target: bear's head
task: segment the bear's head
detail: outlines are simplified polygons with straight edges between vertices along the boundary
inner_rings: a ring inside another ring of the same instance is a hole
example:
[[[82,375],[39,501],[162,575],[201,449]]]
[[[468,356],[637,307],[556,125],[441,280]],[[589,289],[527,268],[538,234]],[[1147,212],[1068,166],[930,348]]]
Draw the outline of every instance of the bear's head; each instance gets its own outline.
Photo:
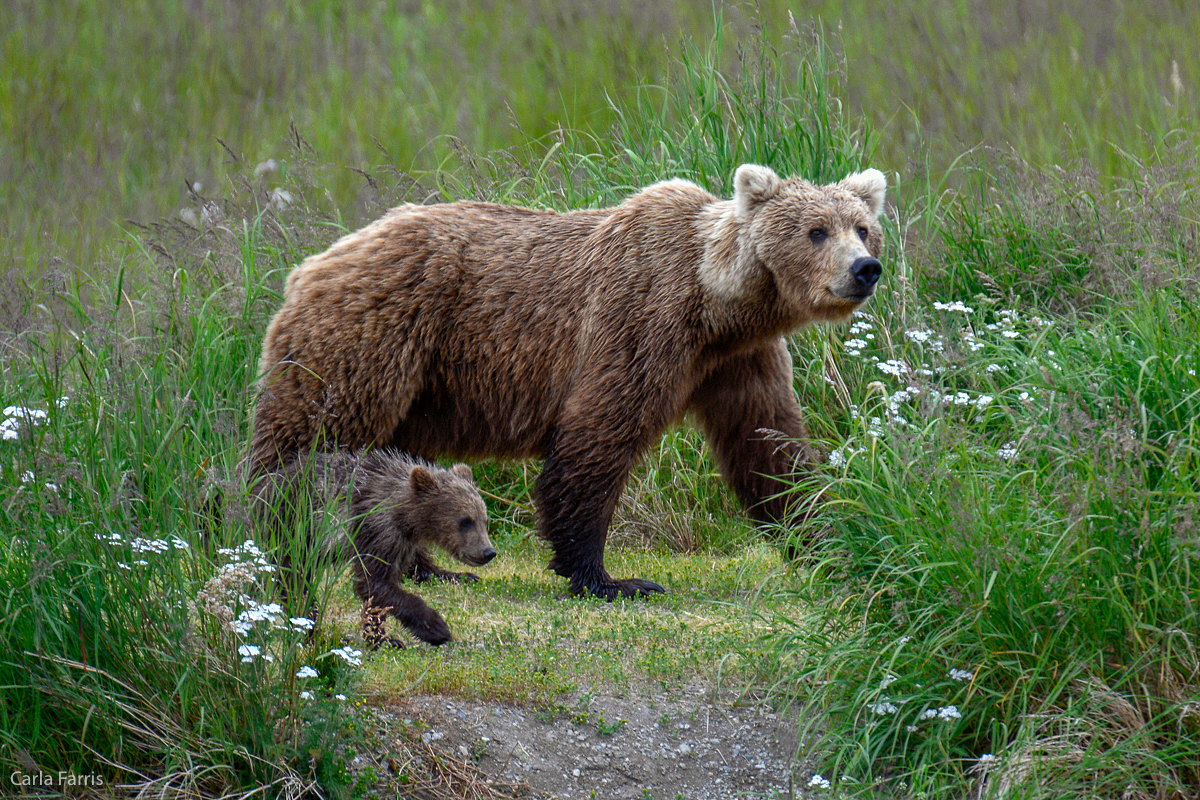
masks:
[[[497,554],[487,533],[487,515],[486,508],[468,465],[459,463],[449,470],[431,470],[419,464],[413,466],[409,474],[410,490],[410,501],[415,507],[423,537],[439,546],[455,559],[472,566],[482,566],[491,561]]]
[[[799,178],[784,180],[767,167],[745,163],[735,173],[734,212],[737,222],[742,279],[764,269],[773,281],[787,316],[800,320],[842,320],[874,293],[881,271],[882,230],[878,219],[884,208],[887,185],[885,175],[875,168],[856,173],[835,184],[815,185]]]

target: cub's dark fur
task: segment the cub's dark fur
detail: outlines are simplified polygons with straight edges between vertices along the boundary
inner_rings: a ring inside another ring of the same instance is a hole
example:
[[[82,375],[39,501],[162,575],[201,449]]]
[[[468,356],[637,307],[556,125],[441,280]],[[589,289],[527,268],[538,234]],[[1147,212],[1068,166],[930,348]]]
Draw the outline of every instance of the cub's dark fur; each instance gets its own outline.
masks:
[[[340,451],[289,459],[275,472],[268,474],[255,489],[257,516],[269,525],[282,525],[288,534],[326,508],[336,507],[346,515],[346,526],[320,543],[320,553],[338,563],[351,562],[356,593],[364,604],[364,635],[372,648],[384,643],[403,647],[403,643],[385,636],[382,623],[385,613],[396,617],[416,638],[437,646],[451,640],[451,631],[441,615],[416,595],[399,587],[405,577],[421,582],[430,579],[478,581],[475,574],[441,570],[427,552],[427,545],[435,544],[466,565],[481,566],[491,561],[497,552],[488,537],[486,508],[467,464],[458,464],[448,470],[396,451],[376,450],[356,453]],[[281,560],[285,592],[304,597],[312,581],[311,569],[292,569],[293,552],[285,543]],[[304,546],[315,546],[310,535]]]

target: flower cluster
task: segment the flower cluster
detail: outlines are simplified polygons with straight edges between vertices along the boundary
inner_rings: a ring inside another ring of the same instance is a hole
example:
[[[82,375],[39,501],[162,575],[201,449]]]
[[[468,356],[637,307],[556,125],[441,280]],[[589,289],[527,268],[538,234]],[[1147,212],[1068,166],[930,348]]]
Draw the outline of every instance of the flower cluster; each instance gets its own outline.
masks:
[[[329,651],[326,655],[335,655],[341,658],[348,664],[352,666],[362,666],[362,651],[351,648],[347,646]]]
[[[864,710],[874,717],[895,717],[906,722],[903,727],[908,734],[918,733],[921,729],[921,723],[933,720],[948,722],[959,719],[963,716],[957,706],[952,704],[932,706],[925,702],[926,696],[921,696],[921,711],[914,716],[911,711],[906,713],[904,709],[921,695],[905,697],[890,696],[881,693],[901,680],[895,674],[885,673],[878,683],[878,694],[872,702],[865,703]],[[951,668],[946,676],[958,683],[974,681],[976,674],[974,670]],[[883,721],[876,719],[870,719],[865,723],[869,726],[879,725]],[[905,637],[897,643],[902,646],[910,637]],[[918,683],[914,687],[919,690],[923,687]]]
[[[0,417],[0,440],[11,441],[19,438],[21,430],[23,424],[30,426],[45,421],[48,416],[46,411],[38,409],[33,409],[17,406],[11,406],[4,408]]]
[[[275,568],[251,539],[236,547],[219,549],[218,553],[232,560],[220,567],[217,574],[208,580],[198,593],[196,598],[201,608],[218,619],[225,628],[244,636],[255,621],[262,621],[254,618],[254,614],[265,613],[269,617],[278,617],[282,610],[276,603],[260,607],[248,593],[255,586],[259,575],[273,572]],[[239,614],[234,611],[239,607],[246,608]]]
[[[867,396],[879,391],[886,399],[886,408],[873,415],[857,405],[851,405],[851,418],[864,421],[866,438],[882,439],[892,430],[923,430],[918,423],[934,409],[956,410],[969,415],[980,415],[997,403],[996,393],[955,388],[948,391],[937,385],[938,376],[949,376],[968,368],[972,372],[963,374],[969,381],[984,377],[1003,382],[1008,374],[1020,374],[1007,363],[960,363],[957,355],[951,360],[928,358],[937,354],[973,352],[992,346],[1000,353],[1017,354],[1015,363],[1045,368],[1037,356],[1003,344],[1002,339],[1036,341],[1038,336],[1028,333],[1050,324],[1037,317],[1024,317],[1015,309],[988,310],[991,323],[972,317],[977,309],[960,301],[932,303],[932,310],[954,316],[947,320],[958,332],[947,335],[954,339],[957,349],[952,350],[948,338],[923,325],[904,332],[896,350],[889,349],[897,338],[885,337],[889,345],[876,342],[876,318],[867,313],[855,312],[847,337],[843,342],[844,354],[871,362],[882,378],[867,385]],[[852,440],[830,454],[828,464],[835,468],[844,467],[853,456],[864,451],[866,445]],[[1000,460],[1011,461],[1019,457],[1018,443],[1010,440],[993,451]],[[1027,404],[1033,401],[1036,390],[1020,391],[1017,401]],[[883,384],[889,378],[902,382],[901,388],[892,391]],[[1052,361],[1048,361],[1048,368],[1061,369]],[[1053,357],[1055,352],[1047,349],[1046,355]],[[934,363],[921,361],[922,355]]]
[[[127,543],[121,533],[111,532],[107,534],[95,534],[94,538],[113,547],[128,547],[134,554],[162,554],[172,550],[189,550],[190,546],[187,542],[174,536],[170,540],[139,537],[132,538]],[[128,563],[118,560],[117,565],[122,569],[131,570],[135,566],[147,566],[151,563],[143,558]]]
[[[955,705],[950,705],[936,709],[930,708],[923,710],[918,718],[919,720],[932,719],[936,718],[946,721],[961,718],[961,714]]]

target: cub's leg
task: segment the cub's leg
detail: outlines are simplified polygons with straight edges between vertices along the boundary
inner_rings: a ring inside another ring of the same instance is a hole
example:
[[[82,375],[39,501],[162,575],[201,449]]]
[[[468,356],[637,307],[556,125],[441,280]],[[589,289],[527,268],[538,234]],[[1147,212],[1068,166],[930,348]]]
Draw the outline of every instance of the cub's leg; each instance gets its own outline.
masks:
[[[364,608],[384,609],[398,620],[417,638],[436,646],[448,642],[451,638],[450,628],[440,614],[429,606],[419,596],[401,589],[397,583],[398,576],[392,562],[366,553],[360,553],[352,559],[355,592],[364,604]],[[384,643],[404,647],[403,642],[383,636],[381,624],[376,630],[363,630],[372,649]],[[364,622],[367,616],[364,612]]]
[[[455,572],[443,569],[437,565],[426,549],[419,546],[415,551],[411,560],[404,565],[403,575],[417,583],[422,583],[432,579],[459,583],[480,581],[479,576],[469,572]]]

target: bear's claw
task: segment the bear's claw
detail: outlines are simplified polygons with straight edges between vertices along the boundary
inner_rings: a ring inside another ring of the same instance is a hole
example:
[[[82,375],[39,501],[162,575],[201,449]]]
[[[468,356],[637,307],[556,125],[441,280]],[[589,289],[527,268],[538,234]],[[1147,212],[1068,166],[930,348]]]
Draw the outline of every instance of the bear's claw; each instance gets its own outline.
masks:
[[[659,593],[666,593],[664,587],[652,581],[641,579],[614,579],[606,576],[605,579],[591,584],[576,580],[571,582],[570,590],[572,594],[578,596],[590,593],[597,597],[611,602],[618,597],[627,598],[634,598]]]

